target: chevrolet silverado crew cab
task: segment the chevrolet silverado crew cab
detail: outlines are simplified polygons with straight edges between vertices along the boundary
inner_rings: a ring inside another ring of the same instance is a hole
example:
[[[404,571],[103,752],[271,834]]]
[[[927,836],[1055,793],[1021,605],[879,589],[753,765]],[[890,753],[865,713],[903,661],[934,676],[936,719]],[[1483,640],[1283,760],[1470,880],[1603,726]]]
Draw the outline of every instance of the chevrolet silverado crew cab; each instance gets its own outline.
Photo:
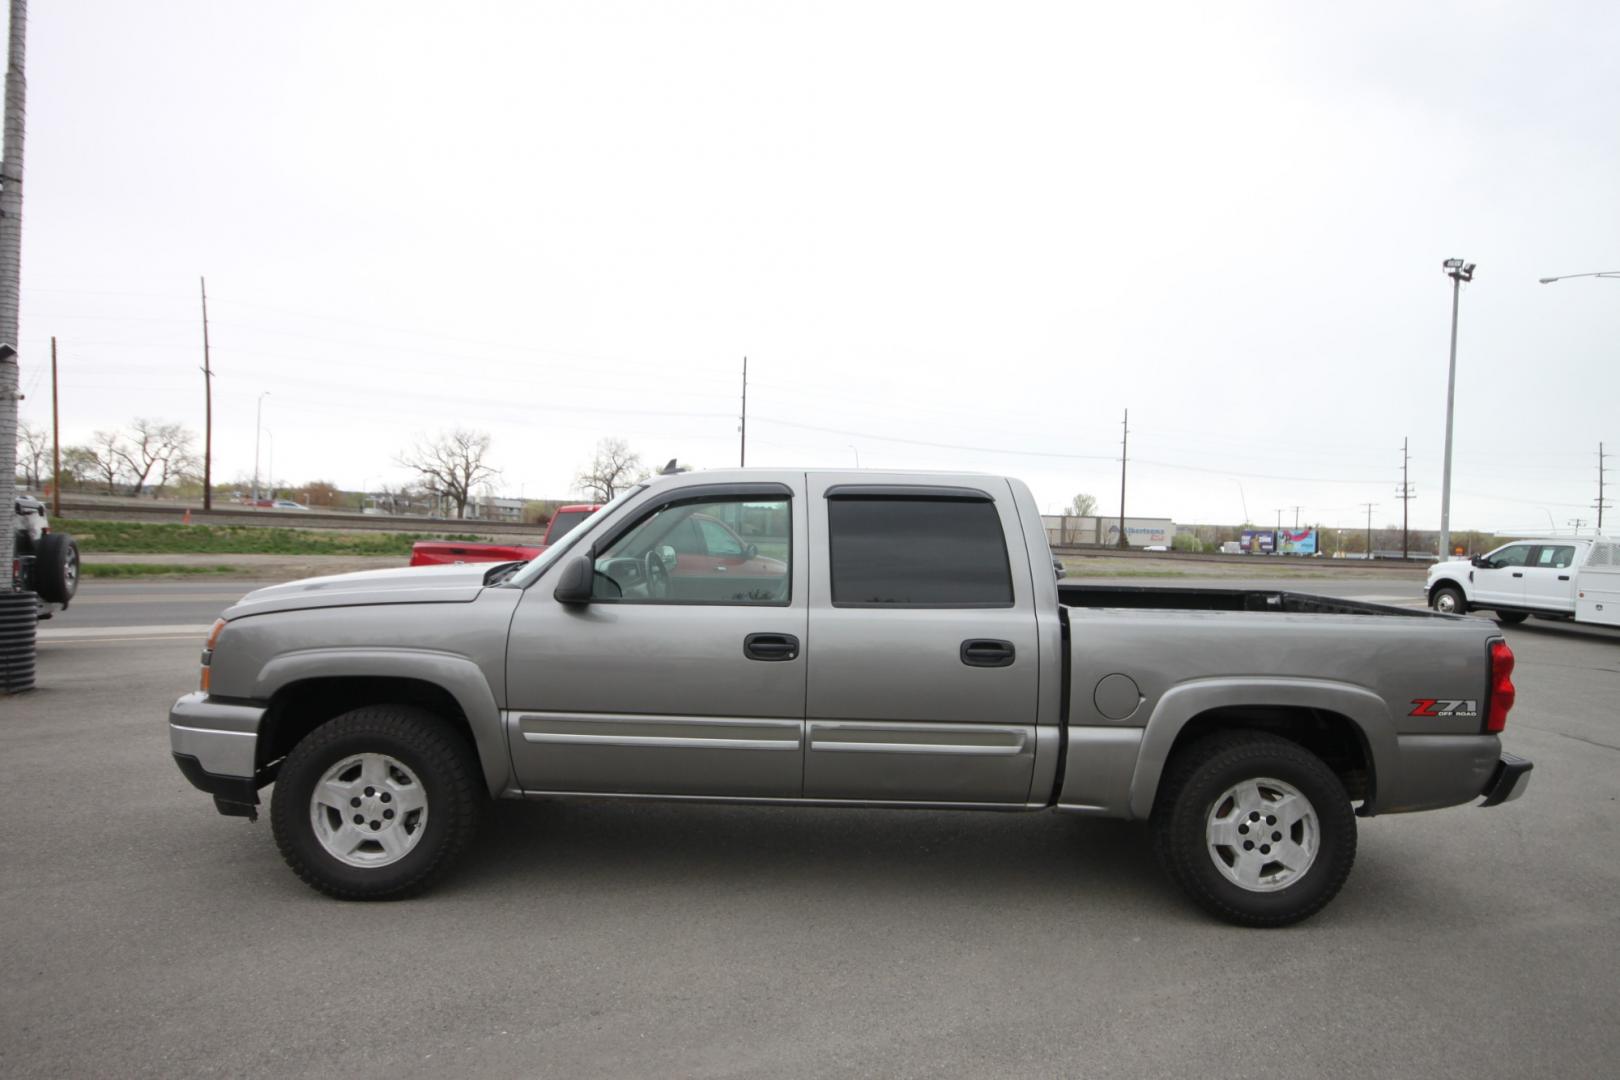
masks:
[[[489,799],[617,798],[1057,812],[1146,821],[1164,869],[1208,912],[1243,925],[1282,925],[1315,913],[1341,889],[1356,854],[1356,816],[1508,801],[1524,792],[1531,763],[1503,753],[1500,738],[1514,695],[1511,652],[1491,622],[1261,589],[1162,589],[1059,584],[1033,495],[1020,481],[984,475],[741,470],[660,476],[621,495],[532,562],[373,571],[277,585],[248,594],[215,624],[202,655],[201,689],[180,699],[169,714],[173,755],[183,774],[227,815],[256,816],[259,788],[274,782],[271,829],[286,863],[311,886],[342,899],[400,898],[429,886],[465,851]]]
[[[1431,607],[1442,613],[1463,613],[1477,609],[1493,610],[1500,621],[1517,624],[1530,616],[1620,627],[1620,538],[1600,537],[1590,538],[1547,538],[1516,541],[1469,560],[1446,561],[1430,567],[1425,593]]]

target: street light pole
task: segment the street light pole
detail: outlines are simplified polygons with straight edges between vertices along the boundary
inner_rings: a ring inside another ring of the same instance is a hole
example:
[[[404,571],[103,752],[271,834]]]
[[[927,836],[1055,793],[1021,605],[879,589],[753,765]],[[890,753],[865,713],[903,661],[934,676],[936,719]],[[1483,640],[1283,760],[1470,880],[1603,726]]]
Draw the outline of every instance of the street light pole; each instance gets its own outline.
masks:
[[[1472,280],[1475,265],[1453,257],[1444,261],[1443,268],[1453,281],[1453,307],[1451,324],[1442,487],[1441,524],[1438,555],[1443,561],[1451,552],[1450,529],[1450,503],[1456,358],[1460,296],[1460,284]]]
[[[262,402],[264,397],[269,395],[270,391],[263,391],[257,399],[256,416],[255,456],[252,497],[254,508],[258,509],[259,495],[259,480],[260,444],[262,436]]]
[[[1591,272],[1538,278],[1540,284],[1548,284],[1563,280],[1586,277],[1610,279],[1620,279],[1620,270],[1613,271]]]

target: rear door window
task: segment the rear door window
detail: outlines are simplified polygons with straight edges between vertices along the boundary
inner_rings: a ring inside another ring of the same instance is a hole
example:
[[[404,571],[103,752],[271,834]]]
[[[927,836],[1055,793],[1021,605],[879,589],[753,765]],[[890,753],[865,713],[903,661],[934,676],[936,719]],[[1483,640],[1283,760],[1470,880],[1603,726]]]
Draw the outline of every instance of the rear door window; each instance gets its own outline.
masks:
[[[1002,525],[994,502],[945,499],[874,497],[832,497],[828,501],[831,602],[836,606],[953,607],[1010,607],[1013,603],[1012,581]]]

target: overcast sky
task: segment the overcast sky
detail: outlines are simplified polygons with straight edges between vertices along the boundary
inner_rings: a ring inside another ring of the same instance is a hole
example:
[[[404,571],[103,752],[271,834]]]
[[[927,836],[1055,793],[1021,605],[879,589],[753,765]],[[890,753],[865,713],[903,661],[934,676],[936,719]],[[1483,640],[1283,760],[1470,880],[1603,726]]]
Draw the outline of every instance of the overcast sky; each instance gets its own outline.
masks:
[[[49,336],[60,338],[65,441],[145,415],[203,427],[198,275],[207,274],[216,383],[216,478],[251,475],[258,395],[277,478],[359,486],[404,476],[394,459],[415,437],[458,425],[490,431],[503,494],[563,497],[600,436],[623,436],[652,463],[735,466],[740,358],[750,357],[748,464],[972,469],[1024,476],[1048,512],[1084,491],[1118,512],[1120,414],[1131,412],[1129,512],[1187,522],[1293,521],[1337,525],[1397,522],[1401,439],[1411,438],[1414,525],[1438,526],[1451,291],[1440,262],[1461,255],[1480,265],[1461,302],[1453,525],[1512,531],[1593,518],[1598,441],[1620,453],[1620,280],[1537,284],[1537,277],[1620,267],[1620,4],[1159,4],[731,3],[57,2],[32,5],[22,309],[23,419],[49,425]]]

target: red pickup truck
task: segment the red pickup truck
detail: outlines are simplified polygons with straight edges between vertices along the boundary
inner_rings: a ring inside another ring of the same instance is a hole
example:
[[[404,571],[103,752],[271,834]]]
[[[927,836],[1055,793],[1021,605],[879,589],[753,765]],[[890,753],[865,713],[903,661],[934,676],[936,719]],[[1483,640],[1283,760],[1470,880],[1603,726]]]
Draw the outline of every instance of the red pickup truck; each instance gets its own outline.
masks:
[[[455,564],[486,561],[495,562],[527,561],[537,556],[599,509],[602,504],[575,504],[560,507],[552,517],[539,545],[515,545],[452,541],[419,541],[413,545],[410,566]]]

